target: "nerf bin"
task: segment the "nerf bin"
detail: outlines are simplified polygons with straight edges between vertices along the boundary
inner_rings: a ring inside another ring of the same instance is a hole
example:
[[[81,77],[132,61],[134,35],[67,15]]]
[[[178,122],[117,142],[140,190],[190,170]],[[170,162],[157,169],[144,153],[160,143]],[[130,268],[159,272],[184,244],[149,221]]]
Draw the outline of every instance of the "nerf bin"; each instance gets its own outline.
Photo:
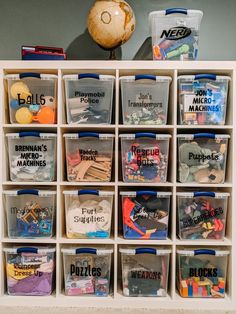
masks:
[[[229,251],[225,250],[203,249],[184,249],[182,250],[177,250],[177,285],[179,292],[182,297],[189,298],[193,297],[206,298],[223,298],[225,295],[226,279],[228,259]]]
[[[113,203],[114,192],[110,191],[92,190],[82,190],[76,191],[71,190],[67,191],[63,191],[64,196],[65,200],[66,222],[66,233],[68,238],[109,238],[110,236],[111,222]]]
[[[178,213],[179,235],[180,239],[189,239],[193,240],[200,239],[208,239],[223,240],[225,235],[226,220],[227,214],[227,208],[229,193],[224,193],[206,192],[200,191],[202,192],[177,192],[177,207]]]
[[[64,134],[66,150],[67,173],[67,177],[68,181],[91,181],[89,182],[98,181],[102,181],[109,182],[111,179],[112,164],[113,150],[113,146],[114,134],[105,134],[89,132],[81,132],[76,134]]]
[[[111,256],[113,252],[113,249],[107,248],[88,248],[82,247],[78,248],[62,249],[63,257],[64,269],[64,273],[65,295],[70,296],[100,296],[107,297],[110,292],[110,284],[111,262]]]
[[[167,249],[159,249],[147,247],[143,248],[120,248],[122,269],[122,273],[123,295],[129,297],[163,297],[167,296],[168,277],[169,271],[169,262],[171,250]]]
[[[213,74],[199,74],[195,75],[184,75],[178,77],[179,110],[179,121],[181,125],[224,125],[225,123],[227,105],[228,87],[231,78],[227,76],[220,76]]]
[[[226,166],[227,162],[227,155],[228,141],[230,137],[229,135],[225,134],[199,133],[194,134],[181,134],[177,135],[178,141],[178,173],[179,181],[183,183],[187,182],[206,183],[217,184],[224,183],[225,179]]]
[[[71,75],[67,75],[63,76],[65,84],[66,109],[67,115],[67,124],[111,124],[114,85],[115,77],[110,75],[103,75],[88,73],[82,73],[84,74]]]
[[[54,286],[55,257],[55,248],[47,248],[25,247],[15,247],[11,248],[3,248],[4,253],[5,251],[6,263],[7,289],[8,295],[23,296],[46,296],[51,294],[53,290]]]
[[[10,121],[11,123],[28,124],[34,123],[39,124],[56,124],[57,102],[57,76],[51,74],[29,73],[20,73],[18,74],[9,74],[5,76],[8,83],[8,97]]]
[[[190,10],[182,8],[170,8],[170,9],[159,11],[154,11],[149,14],[149,25],[152,38],[153,56],[153,60],[193,60],[197,58],[198,52],[199,31],[203,12],[198,10]]]
[[[55,223],[56,195],[56,191],[52,191],[27,189],[28,190],[7,190],[3,191],[5,203],[4,204],[6,213],[8,230],[8,238],[37,238],[42,237],[49,238],[53,236],[53,231]]]
[[[166,182],[167,177],[168,161],[169,145],[169,141],[172,135],[166,134],[142,133],[136,133],[134,134],[122,134],[118,136],[121,138],[121,149],[123,176],[123,182],[141,182],[143,183],[148,182]]]
[[[171,77],[166,76],[144,75],[137,75],[135,76],[126,76],[120,78],[121,86],[122,99],[123,115],[123,123],[127,125],[165,125],[167,122],[168,107],[169,93],[169,86],[171,81]]]
[[[8,150],[10,173],[10,181],[20,182],[19,181],[39,182],[46,181],[44,182],[54,181],[56,176],[56,139],[57,135],[53,133],[41,133],[37,131],[24,131],[17,133],[10,133],[6,134],[8,145]]]
[[[145,239],[161,240],[167,239],[168,233],[168,229],[170,206],[170,200],[172,193],[168,192],[142,191],[121,191],[120,194],[122,198],[123,227],[123,235],[125,239]]]

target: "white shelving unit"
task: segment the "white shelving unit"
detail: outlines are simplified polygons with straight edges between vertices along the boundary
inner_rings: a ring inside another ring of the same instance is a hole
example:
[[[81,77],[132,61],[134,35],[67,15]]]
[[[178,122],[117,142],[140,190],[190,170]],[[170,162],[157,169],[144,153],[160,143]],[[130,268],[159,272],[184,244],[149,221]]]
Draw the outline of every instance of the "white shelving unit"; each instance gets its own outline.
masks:
[[[236,308],[236,257],[236,231],[233,227],[236,223],[236,218],[234,206],[236,202],[236,168],[233,160],[236,150],[236,62],[212,62],[206,61],[184,62],[123,61],[62,61],[58,62],[20,61],[0,61],[0,97],[1,101],[0,120],[0,202],[1,206],[0,215],[0,258],[3,262],[0,271],[0,305],[19,306],[35,306],[118,307],[172,308],[176,309],[181,308],[191,309],[196,306],[203,309],[231,309]],[[226,179],[226,183],[217,185],[198,184],[190,185],[197,188],[207,187],[214,190],[218,188],[231,193],[227,221],[226,239],[222,241],[180,241],[176,234],[176,192],[185,190],[190,184],[178,183],[176,178],[177,150],[176,134],[180,132],[193,131],[198,129],[226,133],[231,135]],[[12,131],[27,130],[36,129],[57,133],[57,181],[49,183],[37,183],[36,186],[47,186],[57,191],[56,235],[53,239],[19,240],[7,239],[2,193],[3,189],[34,185],[33,183],[17,182],[10,182],[5,142],[5,133]],[[177,124],[177,76],[181,74],[208,72],[231,76],[227,117],[225,126],[210,127],[198,126],[181,126]],[[223,299],[188,299],[180,297],[176,288],[176,248],[184,246],[226,247],[231,251],[227,279],[227,296]],[[6,96],[6,83],[3,78],[5,74],[28,71],[54,74],[58,74],[58,125],[26,125],[10,124],[8,116],[8,106]],[[49,244],[56,247],[56,281],[54,293],[49,297],[13,297],[6,294],[5,272],[3,246],[15,244]],[[169,238],[163,241],[147,240],[125,240],[122,236],[122,224],[118,196],[121,189],[146,185],[151,186],[173,192]],[[89,246],[93,244],[106,244],[114,248],[112,271],[112,295],[106,298],[90,297],[69,297],[64,295],[63,286],[63,268],[60,250],[62,246],[83,245]],[[66,125],[66,119],[63,84],[62,76],[66,74],[82,73],[85,72],[111,74],[116,76],[113,116],[112,124],[107,126],[81,125]],[[147,131],[152,131],[171,134],[170,159],[167,183],[157,184],[130,184],[122,182],[119,151],[119,133],[132,132],[145,129]],[[127,244],[144,246],[148,245],[165,246],[172,249],[170,265],[168,296],[164,298],[141,298],[123,297],[121,287],[121,273],[119,255],[119,246]],[[116,191],[113,214],[113,227],[110,239],[98,240],[67,239],[65,233],[64,205],[62,193],[63,189],[78,188],[82,186],[98,186]],[[76,130],[93,130],[110,132],[115,134],[115,149],[112,179],[111,183],[75,183],[66,181],[65,168],[65,156],[63,134]],[[119,77],[125,75],[146,73],[172,76],[170,91],[168,122],[167,126],[140,126],[134,127],[121,124],[121,105],[119,87]]]

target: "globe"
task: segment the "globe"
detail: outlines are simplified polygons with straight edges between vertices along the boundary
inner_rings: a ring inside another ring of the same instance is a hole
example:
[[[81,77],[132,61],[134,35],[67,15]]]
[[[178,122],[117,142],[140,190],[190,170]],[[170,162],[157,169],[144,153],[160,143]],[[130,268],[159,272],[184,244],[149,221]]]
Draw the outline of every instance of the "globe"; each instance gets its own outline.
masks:
[[[88,26],[88,30],[91,36],[95,42],[103,48],[108,50],[112,50],[128,41],[135,29],[135,17],[132,9],[126,1],[122,0],[97,0],[94,4],[89,13],[87,22]]]

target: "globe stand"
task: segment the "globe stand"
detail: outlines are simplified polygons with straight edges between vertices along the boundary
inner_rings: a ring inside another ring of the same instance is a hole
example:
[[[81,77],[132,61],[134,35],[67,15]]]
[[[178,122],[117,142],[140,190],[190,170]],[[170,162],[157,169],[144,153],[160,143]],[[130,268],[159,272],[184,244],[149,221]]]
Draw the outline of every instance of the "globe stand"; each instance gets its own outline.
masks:
[[[110,50],[109,60],[117,60],[116,56],[116,52],[114,48],[113,50]]]

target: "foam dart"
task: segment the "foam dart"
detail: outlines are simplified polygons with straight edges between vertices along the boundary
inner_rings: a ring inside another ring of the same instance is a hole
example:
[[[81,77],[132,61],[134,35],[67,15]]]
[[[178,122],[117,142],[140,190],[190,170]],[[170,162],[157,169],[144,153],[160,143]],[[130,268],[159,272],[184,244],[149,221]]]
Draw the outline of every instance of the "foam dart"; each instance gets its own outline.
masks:
[[[224,227],[224,225],[220,219],[214,219],[213,222],[214,220],[215,230],[216,231],[222,231]]]
[[[23,82],[17,82],[15,83],[11,86],[10,91],[12,98],[16,99],[18,98],[18,94],[20,94],[20,97],[25,99],[25,97],[31,96],[30,90],[29,89],[27,85]]]
[[[37,116],[33,117],[33,121],[37,122],[41,124],[53,124],[55,121],[55,115],[54,110],[47,106],[45,106],[38,112]]]
[[[28,108],[23,107],[23,108],[18,109],[15,114],[15,118],[17,123],[22,124],[28,124],[32,123],[33,119],[33,115]]]
[[[159,46],[153,46],[153,51],[154,57],[155,59],[160,60],[162,57],[161,53],[160,48]]]
[[[180,55],[185,54],[189,52],[189,45],[185,44],[183,45],[177,49],[170,52],[166,54],[167,59],[169,59],[180,56]]]

